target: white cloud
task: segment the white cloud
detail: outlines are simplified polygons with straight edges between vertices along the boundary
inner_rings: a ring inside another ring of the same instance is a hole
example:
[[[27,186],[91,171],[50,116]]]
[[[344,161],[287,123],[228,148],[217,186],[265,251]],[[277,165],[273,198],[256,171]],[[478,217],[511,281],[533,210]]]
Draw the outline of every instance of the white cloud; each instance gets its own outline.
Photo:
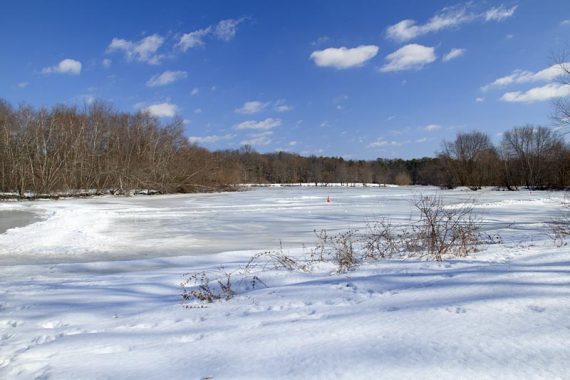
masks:
[[[157,34],[153,34],[138,41],[130,41],[118,38],[113,38],[106,51],[109,53],[116,51],[122,51],[127,59],[129,61],[134,60],[154,65],[159,64],[164,57],[164,55],[157,54],[158,49],[164,44],[164,38]]]
[[[149,87],[154,87],[167,85],[176,81],[181,80],[187,78],[187,73],[184,71],[166,71],[162,73],[153,76],[145,83]]]
[[[415,142],[418,143],[423,143],[428,141],[428,138],[427,137],[423,137],[423,138],[416,139]]]
[[[145,107],[146,103],[144,102],[138,102],[133,105],[133,108],[137,109],[141,109]]]
[[[211,33],[211,28],[209,27],[205,29],[201,29],[188,33],[184,34],[181,36],[177,45],[182,51],[186,51],[189,49],[204,45],[204,39],[207,35]]]
[[[242,114],[253,114],[258,113],[264,110],[268,103],[264,103],[259,101],[247,101],[239,108],[235,108],[234,112]]]
[[[448,7],[444,8],[431,18],[425,24],[418,24],[414,19],[405,19],[387,28],[386,35],[389,39],[402,42],[408,41],[423,35],[461,26],[463,24],[471,22],[475,20],[494,21],[501,21],[513,15],[517,7],[506,8],[503,6],[494,7],[482,13],[476,13],[468,10],[473,6],[470,4]]]
[[[213,31],[214,35],[219,39],[227,42],[231,40],[235,37],[238,25],[246,19],[242,18],[240,19],[228,19],[220,21],[215,27]]]
[[[330,37],[326,36],[319,36],[315,41],[311,42],[311,45],[314,46],[321,45],[330,41],[331,40]]]
[[[433,47],[428,47],[417,44],[408,44],[387,56],[386,59],[388,63],[380,68],[380,71],[385,72],[389,72],[416,69],[420,69],[425,65],[433,62],[436,60],[437,56]]]
[[[240,130],[248,129],[267,130],[272,129],[281,125],[283,122],[279,119],[267,118],[267,119],[260,121],[248,120],[250,121],[245,121],[234,126],[235,129]]]
[[[247,139],[241,141],[240,144],[245,145],[265,146],[271,144],[272,140],[271,137],[273,133],[272,131],[265,131],[267,132],[263,132],[255,134],[250,135]]]
[[[544,101],[556,98],[563,97],[570,95],[570,85],[566,84],[560,84],[553,83],[540,87],[536,87],[523,92],[519,91],[505,93],[500,99],[501,100],[507,102],[531,102]]]
[[[360,66],[377,55],[379,49],[378,46],[372,45],[363,45],[353,48],[339,47],[341,48],[329,48],[311,53],[310,57],[318,67],[333,67],[339,69],[345,69],[353,67]]]
[[[482,87],[483,92],[494,87],[504,87],[513,84],[517,84],[537,82],[548,82],[566,74],[564,67],[569,67],[570,62],[566,62],[561,65],[559,64],[555,64],[547,68],[537,72],[526,71],[517,69],[511,74],[497,79],[491,83]]]
[[[407,41],[431,32],[436,32],[445,29],[456,27],[471,20],[473,15],[468,14],[466,7],[462,6],[456,6],[454,7],[447,7],[443,9],[424,24],[417,24],[415,20],[409,19],[402,20],[398,23],[388,27],[386,34],[388,38],[398,41]]]
[[[196,96],[198,95],[200,91],[199,92],[199,88],[193,88],[192,92],[191,90],[191,94],[192,96]]]
[[[295,146],[299,143],[298,142],[293,140],[294,141],[290,141],[287,145],[291,147],[294,146]]]
[[[442,128],[440,127],[442,126],[435,124],[430,124],[422,128],[426,131],[431,132],[436,131]]]
[[[367,147],[371,148],[375,148],[389,146],[400,146],[404,144],[401,142],[386,140],[383,138],[378,138],[377,140],[369,144]]]
[[[110,68],[112,64],[112,60],[107,58],[103,59],[101,63],[104,68]]]
[[[262,112],[270,107],[276,112],[282,113],[290,111],[294,108],[289,106],[284,99],[279,99],[273,102],[263,102],[255,100],[246,102],[240,107],[235,109],[234,112],[242,114],[254,114]]]
[[[565,26],[566,26],[570,25],[570,19],[566,19],[566,20],[561,21],[560,25]]]
[[[216,24],[191,32],[183,34],[180,38],[176,46],[180,48],[183,52],[189,49],[204,45],[206,38],[211,36],[214,38],[227,42],[231,40],[235,37],[237,30],[237,26],[247,19],[244,18],[238,19],[230,19],[222,20]]]
[[[200,108],[196,108],[193,112],[196,114],[200,114],[202,113],[202,109]]]
[[[159,117],[172,117],[176,115],[177,109],[176,105],[169,103],[166,102],[154,104],[144,108],[143,110],[149,113],[154,116]]]
[[[491,8],[485,12],[485,21],[501,21],[512,16],[516,10],[518,6],[516,4],[510,8],[507,8],[503,5],[499,5],[501,6]]]
[[[483,97],[476,97],[475,100],[477,102],[484,102],[485,100],[485,98]]]
[[[230,134],[225,134],[227,135],[220,135],[198,136],[192,136],[188,138],[188,141],[194,144],[206,144],[215,143],[221,141],[230,140],[235,136]]]
[[[287,104],[285,100],[281,99],[278,100],[274,102],[274,110],[281,113],[288,112],[293,110],[293,107]]]
[[[452,48],[448,53],[443,56],[442,61],[445,62],[452,60],[459,57],[463,56],[466,51],[466,49],[456,48]]]
[[[288,112],[294,109],[292,108],[294,107],[284,104],[283,105],[279,105],[275,106],[275,111],[283,113],[284,112]]]
[[[19,88],[23,88],[22,89],[27,87],[29,86],[29,82],[23,81],[25,82],[21,82],[17,84],[18,89]]]
[[[64,59],[56,65],[42,69],[42,74],[60,74],[79,75],[81,71],[82,65],[79,61],[72,59]]]

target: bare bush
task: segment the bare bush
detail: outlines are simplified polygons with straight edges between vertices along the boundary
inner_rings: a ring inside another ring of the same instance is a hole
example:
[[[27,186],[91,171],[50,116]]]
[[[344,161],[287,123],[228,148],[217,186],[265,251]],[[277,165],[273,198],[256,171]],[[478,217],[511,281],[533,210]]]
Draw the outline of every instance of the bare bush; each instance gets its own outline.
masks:
[[[310,251],[310,261],[318,261],[322,262],[325,261],[327,248],[329,239],[327,232],[325,229],[319,231],[315,230],[314,231],[317,240],[316,247]]]
[[[473,215],[473,206],[466,204],[451,207],[445,205],[441,197],[437,196],[420,196],[414,201],[414,205],[420,213],[420,219],[412,228],[413,232],[408,245],[412,251],[418,252],[423,251],[429,257],[437,261],[442,261],[444,255],[465,256],[476,250],[476,246],[481,242],[479,231],[481,222]]]
[[[300,261],[295,259],[289,255],[284,254],[282,248],[278,251],[268,251],[260,252],[252,256],[244,268],[244,273],[250,273],[256,270],[267,270],[269,265],[272,267],[268,269],[283,269],[289,271],[308,271],[308,266]]]
[[[401,251],[402,233],[395,232],[395,228],[389,220],[383,218],[380,221],[367,225],[367,230],[363,240],[363,250],[365,258],[370,259],[382,259],[391,257]]]
[[[219,300],[229,300],[236,294],[232,288],[232,272],[224,272],[220,270],[223,276],[212,283],[210,277],[214,274],[204,271],[192,274],[180,284],[183,290],[182,297],[184,302],[190,302],[197,301],[201,303],[212,303]]]
[[[566,239],[570,236],[570,199],[566,196],[562,203],[562,209],[560,215],[551,220],[549,227],[549,235],[554,242],[557,247],[561,247],[567,245]]]
[[[419,212],[420,216],[417,221],[413,221],[411,226],[395,226],[387,219],[382,219],[377,222],[368,224],[366,232],[360,236],[355,230],[329,236],[325,230],[315,232],[317,237],[317,244],[315,249],[311,251],[311,259],[319,261],[333,261],[338,265],[340,272],[346,271],[362,261],[384,259],[396,256],[426,257],[441,262],[446,255],[464,257],[477,250],[477,246],[484,242],[480,232],[481,222],[473,213],[472,201],[459,205],[446,205],[440,196],[421,196],[414,200],[412,204]],[[500,235],[490,237],[494,243],[501,241]],[[358,249],[354,248],[355,243]]]
[[[329,235],[325,229],[318,232],[314,231],[317,237],[317,244],[315,249],[310,252],[310,261],[332,262],[338,267],[337,272],[342,273],[348,271],[355,267],[361,260],[354,246],[358,241],[357,230],[350,230],[332,235]]]
[[[563,219],[553,221],[550,226],[550,230],[549,232],[550,236],[554,242],[557,247],[561,247],[567,245],[566,239],[570,234],[570,224],[567,217],[566,220],[561,220]]]
[[[331,240],[332,244],[332,258],[338,267],[338,271],[342,273],[351,269],[358,264],[359,260],[356,254],[353,246],[355,234],[355,232],[351,230],[334,235]]]
[[[289,256],[284,254],[282,248],[278,251],[267,251],[258,253],[251,257],[249,261],[243,266],[231,272],[227,271],[222,267],[215,271],[211,272],[203,271],[195,273],[186,274],[186,279],[181,283],[182,291],[181,296],[186,307],[196,307],[194,304],[202,305],[219,301],[228,301],[238,294],[259,288],[260,286],[267,287],[267,285],[257,274],[269,269],[277,270],[300,271],[308,271],[308,266]]]

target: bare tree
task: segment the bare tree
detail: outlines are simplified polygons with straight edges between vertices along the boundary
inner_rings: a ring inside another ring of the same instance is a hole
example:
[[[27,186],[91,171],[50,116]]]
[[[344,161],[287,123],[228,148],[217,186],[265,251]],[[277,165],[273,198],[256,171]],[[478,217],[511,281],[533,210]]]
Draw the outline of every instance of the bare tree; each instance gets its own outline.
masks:
[[[449,172],[456,180],[459,185],[464,186],[468,186],[475,190],[488,183],[488,172],[485,167],[488,161],[495,158],[495,151],[488,134],[476,131],[468,133],[458,133],[455,141],[451,142],[444,141],[443,146],[443,158],[447,165]]]
[[[559,157],[560,152],[565,152],[564,142],[558,134],[550,129],[542,126],[527,125],[523,127],[517,127],[504,133],[501,147],[505,160],[511,161],[511,170],[515,171],[514,176],[519,178],[520,184],[524,184],[527,188],[541,188],[549,185],[549,173],[552,169],[552,166],[564,161],[564,157]]]

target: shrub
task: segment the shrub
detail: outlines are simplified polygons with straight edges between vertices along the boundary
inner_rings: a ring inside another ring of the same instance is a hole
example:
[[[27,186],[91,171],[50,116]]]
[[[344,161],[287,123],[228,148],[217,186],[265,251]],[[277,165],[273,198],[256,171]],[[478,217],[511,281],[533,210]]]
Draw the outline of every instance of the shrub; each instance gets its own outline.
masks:
[[[329,236],[326,230],[322,230],[318,232],[314,231],[317,237],[317,243],[315,249],[310,252],[310,261],[332,262],[338,267],[337,272],[342,273],[348,271],[358,264],[361,260],[354,248],[354,244],[358,242],[357,230],[350,230]]]
[[[422,251],[435,261],[442,261],[444,255],[449,254],[455,256],[466,256],[470,253],[475,251],[477,246],[481,241],[479,232],[481,223],[473,214],[473,207],[466,204],[455,206],[446,206],[440,196],[420,196],[414,200],[414,205],[420,214],[420,219],[412,228],[412,238],[416,238],[409,245],[412,251]],[[472,199],[467,204],[475,204]]]
[[[391,257],[401,251],[402,241],[403,237],[401,233],[396,232],[392,224],[389,220],[383,218],[380,221],[367,225],[367,231],[364,236],[362,249],[364,253],[365,258],[372,259],[382,259]]]
[[[561,247],[566,245],[566,239],[570,234],[570,200],[566,196],[562,202],[562,209],[560,215],[555,218],[550,222],[549,227],[549,235],[552,239],[557,247]]]
[[[284,269],[290,271],[298,270],[299,271],[308,271],[308,266],[283,253],[282,246],[279,251],[266,251],[258,253],[252,256],[244,268],[244,273],[249,274],[255,270],[266,270],[268,265],[272,265],[272,269]]]
[[[230,300],[235,294],[232,288],[231,272],[223,272],[223,277],[219,279],[212,285],[209,273],[203,271],[197,273],[191,274],[186,280],[181,283],[183,290],[182,297],[184,302],[198,301],[204,303],[211,303],[220,300]]]

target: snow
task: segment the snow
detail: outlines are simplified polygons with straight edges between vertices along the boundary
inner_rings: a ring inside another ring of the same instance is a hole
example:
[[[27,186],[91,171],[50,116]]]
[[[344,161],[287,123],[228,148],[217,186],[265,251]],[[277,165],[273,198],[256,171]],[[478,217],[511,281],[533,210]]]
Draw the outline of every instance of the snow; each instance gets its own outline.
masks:
[[[0,233],[0,379],[47,379],[112,378],[131,379],[239,379],[332,378],[445,379],[470,378],[530,379],[534,378],[567,379],[570,372],[570,248],[556,247],[546,233],[547,223],[559,213],[564,194],[553,192],[441,191],[434,188],[267,187],[238,193],[77,199],[0,203],[0,212],[14,210],[36,214],[40,221]],[[326,264],[316,266],[311,273],[267,270],[259,275],[268,286],[245,292],[226,302],[211,303],[207,308],[186,308],[181,305],[180,285],[185,273],[205,270],[213,272],[222,264],[227,272],[240,267],[255,253],[283,246],[287,254],[302,257],[315,243],[314,229],[340,230],[360,227],[380,217],[389,217],[399,223],[408,223],[413,213],[409,201],[419,194],[440,194],[450,206],[464,204],[473,198],[487,233],[500,233],[504,244],[490,245],[469,258],[449,260],[441,263],[413,260],[387,260],[368,263],[342,275]]]

